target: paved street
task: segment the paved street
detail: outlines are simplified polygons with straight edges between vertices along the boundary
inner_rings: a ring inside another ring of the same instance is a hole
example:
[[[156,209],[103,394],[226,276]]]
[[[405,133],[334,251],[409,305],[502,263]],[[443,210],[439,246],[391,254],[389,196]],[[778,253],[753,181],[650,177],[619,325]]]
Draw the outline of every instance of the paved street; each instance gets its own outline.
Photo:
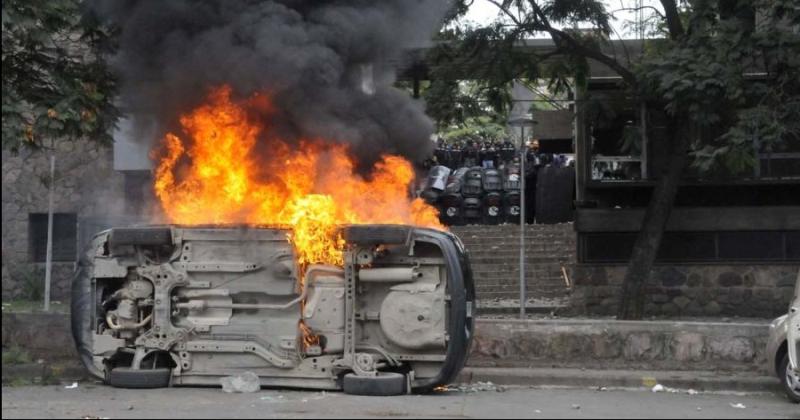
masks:
[[[156,390],[122,390],[82,382],[77,389],[66,389],[62,386],[34,387],[4,387],[2,391],[2,418],[133,418],[233,418],[365,417],[518,418],[629,418],[633,417],[664,418],[800,418],[800,406],[790,404],[779,394],[731,394],[719,393],[690,395],[686,393],[654,393],[644,390],[596,390],[507,388],[505,392],[487,391],[472,392],[450,391],[436,395],[391,397],[358,397],[335,393],[265,390],[252,394],[226,394],[216,388],[179,388]]]

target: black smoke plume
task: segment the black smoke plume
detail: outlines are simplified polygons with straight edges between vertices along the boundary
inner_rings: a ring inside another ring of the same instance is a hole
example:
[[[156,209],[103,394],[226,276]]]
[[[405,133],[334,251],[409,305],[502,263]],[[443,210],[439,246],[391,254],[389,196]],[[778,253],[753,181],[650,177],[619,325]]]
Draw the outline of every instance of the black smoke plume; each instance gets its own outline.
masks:
[[[404,48],[421,45],[437,30],[450,2],[443,0],[201,0],[161,0],[115,1],[97,0],[90,8],[101,18],[111,21],[120,28],[119,51],[112,61],[122,80],[122,104],[131,115],[155,118],[162,130],[174,129],[179,116],[203,102],[210,87],[228,83],[238,97],[246,97],[256,92],[269,92],[279,113],[271,122],[274,131],[286,139],[323,138],[351,144],[362,165],[368,165],[382,153],[399,154],[418,162],[431,151],[432,122],[424,114],[422,104],[392,86],[396,62]],[[371,73],[374,84],[363,89]]]

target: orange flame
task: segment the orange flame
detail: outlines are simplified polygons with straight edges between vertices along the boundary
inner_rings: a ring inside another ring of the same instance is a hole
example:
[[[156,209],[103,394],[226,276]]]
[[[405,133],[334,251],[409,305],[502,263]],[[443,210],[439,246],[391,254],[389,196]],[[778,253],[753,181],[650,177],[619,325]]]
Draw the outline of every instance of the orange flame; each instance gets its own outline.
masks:
[[[319,263],[342,265],[343,240],[338,233],[338,225],[375,223],[408,224],[440,228],[437,210],[418,199],[409,199],[409,188],[415,176],[410,163],[400,156],[382,155],[367,178],[356,174],[354,161],[345,145],[319,140],[303,140],[295,147],[277,137],[263,121],[252,117],[253,111],[271,110],[272,106],[265,94],[238,101],[232,100],[230,87],[222,86],[212,90],[207,102],[179,118],[185,137],[170,133],[164,137],[161,148],[153,153],[158,162],[155,174],[155,191],[167,216],[172,222],[181,224],[236,223],[286,225],[292,227],[291,240],[297,251],[299,265]]]

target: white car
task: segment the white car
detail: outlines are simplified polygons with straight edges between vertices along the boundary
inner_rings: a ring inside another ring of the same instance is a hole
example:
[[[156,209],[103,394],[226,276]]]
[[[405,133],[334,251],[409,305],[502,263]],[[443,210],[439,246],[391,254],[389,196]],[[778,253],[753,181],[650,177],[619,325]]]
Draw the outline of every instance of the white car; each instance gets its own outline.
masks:
[[[774,367],[776,373],[781,381],[788,398],[795,403],[800,403],[800,271],[796,282],[794,297],[790,306],[788,314],[774,320],[771,324],[767,352],[769,359],[769,366]]]

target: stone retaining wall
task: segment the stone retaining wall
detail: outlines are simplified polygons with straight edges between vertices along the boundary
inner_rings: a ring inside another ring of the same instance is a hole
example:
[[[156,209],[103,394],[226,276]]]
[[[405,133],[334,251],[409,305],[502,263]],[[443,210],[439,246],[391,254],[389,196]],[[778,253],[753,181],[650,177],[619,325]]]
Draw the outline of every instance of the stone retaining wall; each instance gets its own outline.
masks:
[[[43,291],[44,273],[44,264],[33,262],[30,255],[29,218],[31,213],[48,213],[50,167],[49,152],[40,151],[34,152],[24,151],[16,155],[4,152],[2,156],[2,296],[4,301],[21,297],[30,299],[28,291],[33,281],[40,282],[39,286]],[[103,217],[112,214],[123,214],[127,211],[124,196],[124,178],[121,173],[113,170],[113,148],[82,140],[57,142],[53,152],[56,158],[54,192],[54,213],[75,213],[80,224],[83,219],[94,216]],[[74,265],[74,261],[54,263],[51,287],[52,291],[51,298],[55,300],[69,300],[69,291]],[[84,244],[76,244],[78,249]]]
[[[467,365],[475,367],[557,368],[675,370],[715,370],[735,372],[755,372],[771,375],[767,368],[765,350],[768,331],[767,323],[718,323],[655,321],[567,320],[536,320],[528,321],[479,319],[476,323],[475,337]],[[69,314],[4,313],[2,319],[2,348],[23,347],[34,359],[43,359],[49,362],[77,359],[70,331]]]
[[[10,313],[4,312],[2,318],[2,349],[7,349],[17,347],[24,349],[33,360],[42,359],[49,362],[68,360],[79,360],[71,334],[70,323],[70,315],[65,313]]]
[[[689,370],[743,372],[755,372],[772,375],[766,366],[767,357],[765,351],[769,327],[766,323],[722,323],[655,321],[571,320],[480,320],[477,324],[474,343],[468,362],[472,367],[506,367],[535,368],[552,367],[598,369]]]
[[[786,313],[792,296],[800,265],[676,265],[656,265],[652,281],[645,285],[646,300],[645,313],[649,316],[713,316],[773,318]],[[570,312],[575,315],[611,315],[616,313],[626,268],[624,265],[577,265],[573,271],[575,288],[571,297]]]

